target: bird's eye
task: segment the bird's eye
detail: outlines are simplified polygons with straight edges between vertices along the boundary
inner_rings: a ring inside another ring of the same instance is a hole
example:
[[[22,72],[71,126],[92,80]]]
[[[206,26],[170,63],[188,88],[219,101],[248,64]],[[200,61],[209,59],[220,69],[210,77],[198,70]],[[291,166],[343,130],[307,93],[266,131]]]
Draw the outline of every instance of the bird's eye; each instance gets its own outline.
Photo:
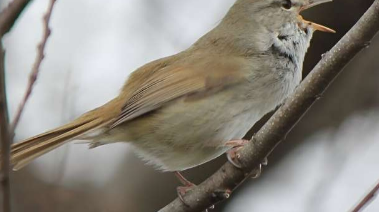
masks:
[[[282,4],[282,8],[286,10],[290,10],[292,8],[292,4],[291,0],[283,0]]]

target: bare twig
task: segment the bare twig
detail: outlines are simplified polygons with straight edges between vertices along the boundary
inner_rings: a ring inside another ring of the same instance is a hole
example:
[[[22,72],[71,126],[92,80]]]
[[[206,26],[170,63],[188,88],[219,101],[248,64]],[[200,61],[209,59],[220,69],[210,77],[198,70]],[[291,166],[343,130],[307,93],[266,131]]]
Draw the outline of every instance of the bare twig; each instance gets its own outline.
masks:
[[[183,197],[185,201],[185,204],[178,198],[160,210],[160,212],[174,212],[203,211],[213,205],[223,200],[229,196],[227,191],[234,189],[244,181],[249,175],[273,150],[286,136],[288,133],[306,112],[347,64],[353,59],[355,55],[363,49],[369,46],[369,42],[379,30],[379,0],[376,0],[373,4],[358,22],[322,59],[286,102],[257,133],[252,139],[253,140],[240,151],[240,161],[243,168],[239,169],[228,163],[224,164],[218,171]]]
[[[7,102],[5,79],[5,68],[4,64],[5,56],[5,52],[2,45],[2,38],[12,27],[21,13],[25,8],[30,1],[31,0],[15,0],[8,5],[0,14],[0,137],[1,141],[0,168],[1,173],[0,180],[0,190],[2,194],[2,204],[1,208],[3,212],[11,212],[11,196],[9,178],[10,170],[9,161],[11,140],[9,132],[9,124]]]
[[[37,79],[40,67],[41,64],[45,56],[44,54],[44,50],[48,39],[51,33],[51,29],[49,27],[49,23],[54,5],[56,1],[57,0],[50,0],[49,6],[47,11],[43,18],[44,28],[43,37],[41,43],[38,45],[36,59],[34,63],[30,74],[26,92],[18,108],[14,119],[11,125],[11,130],[12,136],[14,135],[14,131],[16,128],[18,124],[26,104],[32,92],[33,88],[34,85]]]
[[[371,203],[376,195],[379,191],[379,181],[374,188],[366,195],[352,211],[353,212],[359,212],[361,211]]]

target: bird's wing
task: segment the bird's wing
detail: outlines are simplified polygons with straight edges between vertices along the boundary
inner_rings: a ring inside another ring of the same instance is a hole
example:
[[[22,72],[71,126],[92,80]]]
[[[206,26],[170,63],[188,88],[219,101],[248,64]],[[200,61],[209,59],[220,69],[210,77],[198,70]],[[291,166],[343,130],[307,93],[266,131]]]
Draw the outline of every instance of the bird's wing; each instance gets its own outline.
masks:
[[[110,127],[113,128],[123,123],[161,107],[167,103],[181,97],[185,97],[192,96],[196,98],[200,98],[223,89],[226,87],[237,83],[244,79],[242,70],[244,61],[243,58],[229,58],[216,57],[212,59],[199,56],[195,59],[183,61],[178,61],[170,62],[169,58],[145,66],[133,73],[126,83],[121,94],[121,98],[126,99],[120,114],[114,120]]]

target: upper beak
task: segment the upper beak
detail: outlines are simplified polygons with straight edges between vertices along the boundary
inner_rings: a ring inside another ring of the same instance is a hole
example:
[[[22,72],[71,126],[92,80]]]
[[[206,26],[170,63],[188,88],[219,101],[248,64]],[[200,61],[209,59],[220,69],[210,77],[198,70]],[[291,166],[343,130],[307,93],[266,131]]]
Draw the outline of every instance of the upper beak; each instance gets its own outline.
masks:
[[[308,5],[306,5],[300,8],[300,12],[304,10],[306,10],[315,6],[325,3],[331,2],[334,0],[309,0],[309,1]]]
[[[324,32],[332,33],[336,33],[336,31],[334,30],[319,24],[314,23],[303,19],[301,15],[298,16],[299,20],[308,25],[310,25],[316,30]],[[300,8],[299,13],[303,11],[318,5],[321,4],[325,3],[332,2],[332,0],[309,0],[309,4],[306,5]]]

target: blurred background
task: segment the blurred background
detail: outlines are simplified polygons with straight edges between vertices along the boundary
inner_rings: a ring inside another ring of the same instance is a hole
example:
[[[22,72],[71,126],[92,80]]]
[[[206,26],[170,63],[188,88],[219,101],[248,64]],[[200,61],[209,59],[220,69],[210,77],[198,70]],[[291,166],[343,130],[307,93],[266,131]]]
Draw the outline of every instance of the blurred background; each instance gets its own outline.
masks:
[[[31,98],[27,105],[16,133],[16,142],[68,122],[86,111],[101,105],[116,96],[127,76],[138,67],[152,60],[176,53],[188,47],[209,30],[217,25],[234,0],[107,0],[57,0],[51,20],[52,33],[46,48],[46,57],[41,66],[39,77]],[[370,45],[348,65],[340,76],[269,158],[269,164],[259,179],[249,180],[233,194],[231,199],[217,206],[213,212],[249,212],[253,211],[270,212],[324,212],[349,211],[379,180],[379,36]],[[176,188],[179,184],[172,173],[161,173],[146,165],[133,154],[128,144],[112,144],[89,151],[86,145],[70,144],[40,158],[23,170],[12,173],[11,186],[14,212],[49,212],[53,211],[90,212],[145,212],[156,211],[176,198]],[[36,47],[42,36],[42,17],[47,8],[48,0],[35,0],[26,9],[11,32],[5,37],[7,82],[10,113],[12,118],[25,91],[30,70],[36,56]],[[316,33],[304,66],[304,76],[308,73],[321,57],[327,51],[348,31],[374,0],[334,0],[334,2],[313,9],[302,14],[306,18],[335,29],[337,34]],[[225,161],[225,155],[216,160],[183,173],[194,183],[199,183],[220,167]],[[365,211],[370,212],[379,211],[379,200],[375,200]],[[2,9],[8,4],[9,0],[1,1]],[[259,129],[262,121],[252,131]]]

